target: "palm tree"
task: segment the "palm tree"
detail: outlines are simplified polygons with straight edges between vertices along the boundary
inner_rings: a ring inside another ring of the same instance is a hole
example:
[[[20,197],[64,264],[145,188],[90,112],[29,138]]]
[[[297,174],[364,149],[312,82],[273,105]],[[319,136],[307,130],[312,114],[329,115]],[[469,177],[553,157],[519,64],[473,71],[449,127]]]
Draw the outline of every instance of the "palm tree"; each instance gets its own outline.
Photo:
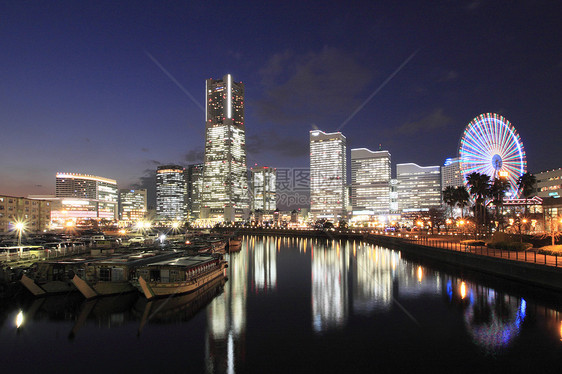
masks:
[[[484,220],[485,199],[490,196],[490,177],[487,175],[474,172],[467,176],[467,183],[469,186],[469,193],[473,196],[475,203],[475,216],[478,227]]]
[[[527,201],[530,196],[535,192],[536,177],[530,173],[522,174],[518,180],[518,186],[522,194],[525,198],[525,216],[527,216]]]
[[[461,220],[463,217],[464,207],[468,206],[470,197],[468,192],[464,186],[457,186],[454,191],[456,204],[460,207],[461,211]]]
[[[496,220],[498,221],[498,227],[501,232],[501,222],[502,224],[500,212],[503,206],[503,201],[505,194],[509,188],[509,183],[505,179],[501,178],[496,178],[490,188],[490,193],[493,200],[492,201],[495,207]]]
[[[443,191],[443,200],[446,204],[450,206],[451,218],[453,215],[453,209],[457,202],[455,194],[455,187],[451,186],[447,186]]]

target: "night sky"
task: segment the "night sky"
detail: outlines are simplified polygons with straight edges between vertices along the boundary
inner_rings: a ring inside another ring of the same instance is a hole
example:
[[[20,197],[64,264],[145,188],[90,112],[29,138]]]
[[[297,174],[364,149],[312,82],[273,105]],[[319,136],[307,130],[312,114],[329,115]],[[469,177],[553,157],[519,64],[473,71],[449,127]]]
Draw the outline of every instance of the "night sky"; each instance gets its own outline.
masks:
[[[245,84],[248,163],[279,167],[309,167],[309,130],[343,131],[350,147],[384,148],[392,153],[392,163],[415,162],[423,166],[443,164],[445,158],[456,156],[459,140],[466,125],[480,113],[496,112],[510,120],[520,134],[526,150],[529,171],[536,172],[562,167],[561,137],[562,111],[562,1],[365,1],[361,2],[291,1],[216,2],[212,1],[17,1],[0,3],[0,194],[23,196],[30,194],[54,194],[56,171],[79,172],[117,179],[120,188],[154,185],[153,173],[158,165],[168,163],[188,164],[202,161],[204,137],[204,79],[221,77],[228,73]]]

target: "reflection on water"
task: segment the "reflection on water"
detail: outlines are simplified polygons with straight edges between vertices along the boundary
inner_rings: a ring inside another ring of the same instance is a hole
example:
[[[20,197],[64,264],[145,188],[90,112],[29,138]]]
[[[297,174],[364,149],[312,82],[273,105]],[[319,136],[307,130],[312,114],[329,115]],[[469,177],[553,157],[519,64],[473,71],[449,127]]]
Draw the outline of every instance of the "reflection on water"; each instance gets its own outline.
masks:
[[[333,241],[318,240],[311,244],[311,254],[312,298],[312,323],[314,331],[319,332],[343,326],[346,322],[348,311],[348,290],[347,273],[349,266],[348,248],[347,243],[342,249],[339,242]]]
[[[380,320],[405,322],[405,313],[411,313],[422,325],[443,326],[453,351],[474,348],[484,357],[504,357],[523,338],[525,329],[542,338],[541,347],[550,347],[551,352],[562,349],[562,323],[559,311],[541,306],[521,297],[484,285],[480,282],[441,271],[403,258],[400,252],[358,242],[311,239],[264,237],[245,237],[240,252],[228,255],[227,279],[218,279],[195,293],[172,298],[149,301],[135,293],[84,301],[79,293],[38,299],[24,298],[4,301],[0,306],[0,348],[7,348],[25,337],[28,348],[38,350],[42,347],[33,347],[34,338],[54,331],[44,327],[57,323],[57,333],[61,327],[73,342],[87,342],[94,329],[112,329],[112,342],[117,350],[129,338],[139,334],[144,338],[156,329],[156,325],[189,325],[201,320],[201,339],[189,341],[191,351],[197,352],[201,362],[196,367],[210,373],[233,373],[252,369],[251,364],[261,359],[252,355],[256,345],[268,346],[266,329],[283,329],[306,320],[305,328],[290,337],[291,341],[312,341],[336,334],[349,334],[357,320],[369,336],[377,336],[379,341],[396,341],[403,337],[379,325],[369,325]],[[403,339],[413,340],[419,332],[416,328],[410,329],[414,335],[404,335]],[[353,347],[366,354],[375,349],[369,346]],[[304,300],[305,307],[290,304],[286,300]],[[436,311],[447,318],[437,321],[432,314]],[[173,347],[177,342],[162,343]],[[151,343],[147,337],[142,344]],[[267,307],[257,308],[267,302]],[[108,368],[111,358],[106,358]]]
[[[242,251],[228,255],[229,279],[225,286],[224,294],[214,299],[207,309],[207,331],[205,344],[206,358],[206,372],[230,373],[234,372],[235,363],[240,364],[241,359],[244,355],[245,341],[247,288],[248,278],[248,260],[250,249],[256,246],[256,238],[242,242]]]

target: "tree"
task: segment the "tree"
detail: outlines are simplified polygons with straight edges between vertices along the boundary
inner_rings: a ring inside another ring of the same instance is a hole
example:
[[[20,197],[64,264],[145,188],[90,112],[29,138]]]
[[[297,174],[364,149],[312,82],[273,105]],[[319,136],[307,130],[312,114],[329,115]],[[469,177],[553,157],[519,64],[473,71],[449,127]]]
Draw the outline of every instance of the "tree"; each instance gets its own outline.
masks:
[[[449,204],[451,214],[450,215],[452,218],[453,214],[453,209],[457,202],[455,192],[455,187],[451,186],[447,186],[443,191],[443,200],[448,206]]]
[[[518,186],[522,194],[525,198],[524,216],[527,216],[527,201],[530,196],[535,192],[536,177],[530,173],[522,174],[518,180]]]
[[[509,183],[505,179],[501,178],[496,178],[493,183],[490,187],[490,194],[492,198],[492,203],[494,204],[495,208],[496,221],[498,221],[498,228],[501,232],[502,223],[502,219],[501,212],[503,205],[503,201],[505,194],[509,188]]]
[[[459,186],[455,188],[454,193],[455,197],[456,205],[460,207],[461,211],[461,218],[463,218],[463,213],[464,209],[469,203],[469,199],[470,197],[468,192],[464,186]]]
[[[490,177],[487,175],[474,172],[467,176],[467,183],[469,186],[469,191],[473,198],[475,202],[475,216],[478,227],[485,221],[485,202],[486,198],[490,196]]]

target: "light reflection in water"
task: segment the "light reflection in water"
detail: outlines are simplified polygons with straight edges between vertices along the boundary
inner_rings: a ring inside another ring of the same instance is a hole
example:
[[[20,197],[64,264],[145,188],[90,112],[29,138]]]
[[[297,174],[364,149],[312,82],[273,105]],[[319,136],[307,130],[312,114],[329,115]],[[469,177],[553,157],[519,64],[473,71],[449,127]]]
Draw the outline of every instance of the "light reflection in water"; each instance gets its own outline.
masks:
[[[246,306],[248,275],[249,244],[255,245],[256,239],[249,240],[245,238],[240,252],[231,254],[227,258],[229,266],[229,279],[225,286],[223,294],[212,301],[207,310],[208,329],[206,339],[206,366],[207,372],[217,373],[232,373],[236,364],[244,356],[246,320]]]
[[[254,279],[252,284],[255,285],[255,292],[267,292],[270,290],[275,290],[277,283],[277,266],[276,262],[277,254],[274,240],[268,237],[256,243],[253,249],[253,275]]]
[[[312,314],[313,328],[315,332],[321,332],[329,329],[342,327],[346,322],[348,311],[348,291],[347,282],[348,256],[348,246],[342,252],[334,248],[335,243],[318,240],[315,241],[311,250],[315,254],[312,258]]]

